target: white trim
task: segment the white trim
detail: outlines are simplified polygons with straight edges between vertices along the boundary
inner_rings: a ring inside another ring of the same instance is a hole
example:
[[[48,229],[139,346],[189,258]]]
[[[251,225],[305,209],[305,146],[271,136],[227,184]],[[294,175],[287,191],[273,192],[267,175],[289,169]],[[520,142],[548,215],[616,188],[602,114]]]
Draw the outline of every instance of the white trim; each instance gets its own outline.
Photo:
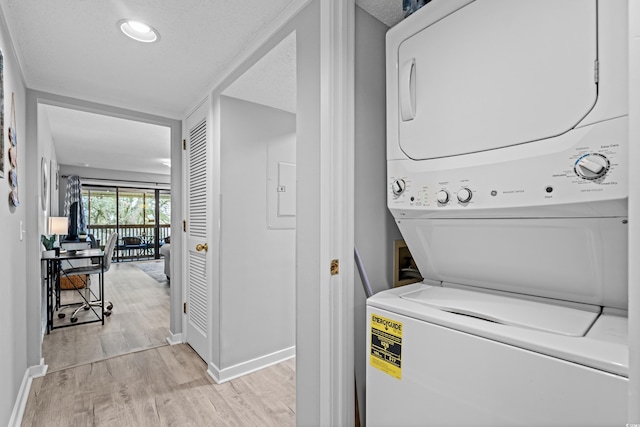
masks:
[[[628,262],[628,273],[629,317],[628,322],[629,334],[629,376],[628,399],[628,412],[627,425],[637,425],[640,421],[640,337],[640,293],[637,284],[640,279],[640,267],[637,262]],[[632,141],[637,141],[640,136],[640,98],[638,94],[640,89],[640,14],[640,1],[628,1],[629,32],[628,45],[629,65],[629,86],[628,90],[629,100],[629,164],[633,164],[640,160],[640,151]],[[640,183],[640,171],[635,168],[629,168],[629,234],[628,243],[629,247],[628,260],[637,260],[640,255],[640,202],[638,195],[638,187]]]
[[[354,257],[354,81],[354,64],[355,0],[333,0],[321,2],[321,151],[321,181],[321,254],[327,269],[321,271],[321,283],[327,283],[326,272],[332,259],[340,259],[340,273],[329,277],[329,286],[320,285],[320,339],[330,344],[321,347],[320,364],[320,425],[351,425],[355,419],[354,384]]]
[[[32,379],[39,378],[45,376],[48,370],[48,365],[45,364],[45,359],[41,357],[40,363],[41,364],[29,367],[27,371]]]
[[[170,345],[174,345],[183,343],[183,334],[181,333],[177,333],[175,334],[171,332],[169,332],[169,336],[165,339]]]
[[[224,369],[220,369],[212,363],[209,363],[207,372],[214,380],[217,384],[221,384],[251,373],[268,367],[292,358],[295,357],[295,346],[287,348],[244,362],[232,366]]]
[[[8,423],[8,427],[19,427],[22,423],[22,421],[29,395],[31,386],[33,379],[45,376],[48,369],[48,365],[44,364],[44,359],[41,359],[40,364],[27,368],[24,375],[17,397],[15,404]]]
[[[166,183],[151,181],[147,182],[126,180],[112,180],[96,178],[85,178],[81,177],[83,186],[110,186],[124,188],[147,189],[171,190],[171,183]],[[170,175],[166,175],[169,179],[170,179]]]

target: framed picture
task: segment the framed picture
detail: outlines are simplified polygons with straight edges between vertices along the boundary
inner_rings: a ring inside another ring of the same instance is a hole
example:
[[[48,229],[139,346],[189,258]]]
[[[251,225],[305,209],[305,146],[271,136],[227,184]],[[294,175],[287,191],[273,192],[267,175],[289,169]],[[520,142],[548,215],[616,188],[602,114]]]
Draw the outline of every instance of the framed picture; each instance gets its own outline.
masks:
[[[47,159],[43,157],[41,161],[41,206],[43,211],[47,211],[49,200],[49,186],[48,163],[49,163]]]

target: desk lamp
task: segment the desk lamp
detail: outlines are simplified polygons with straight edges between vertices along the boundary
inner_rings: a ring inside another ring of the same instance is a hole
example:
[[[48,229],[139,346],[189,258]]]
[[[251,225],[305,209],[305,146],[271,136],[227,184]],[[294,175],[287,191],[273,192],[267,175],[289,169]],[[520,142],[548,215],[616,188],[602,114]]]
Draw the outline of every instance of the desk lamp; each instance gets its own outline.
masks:
[[[56,250],[56,254],[59,254],[60,248],[59,236],[67,233],[68,227],[68,217],[49,217],[49,234],[57,235],[54,244],[54,249]]]

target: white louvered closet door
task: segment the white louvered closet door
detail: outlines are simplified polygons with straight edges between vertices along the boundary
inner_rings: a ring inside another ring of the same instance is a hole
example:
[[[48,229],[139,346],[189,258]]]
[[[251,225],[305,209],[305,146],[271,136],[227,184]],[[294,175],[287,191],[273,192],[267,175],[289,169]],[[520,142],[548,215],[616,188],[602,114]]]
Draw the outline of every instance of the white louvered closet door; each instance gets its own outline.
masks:
[[[187,179],[187,239],[186,243],[187,299],[187,341],[190,345],[206,362],[210,361],[210,287],[208,247],[211,243],[209,229],[209,175],[208,136],[207,121],[208,103],[205,103],[187,119],[187,165],[186,169]]]

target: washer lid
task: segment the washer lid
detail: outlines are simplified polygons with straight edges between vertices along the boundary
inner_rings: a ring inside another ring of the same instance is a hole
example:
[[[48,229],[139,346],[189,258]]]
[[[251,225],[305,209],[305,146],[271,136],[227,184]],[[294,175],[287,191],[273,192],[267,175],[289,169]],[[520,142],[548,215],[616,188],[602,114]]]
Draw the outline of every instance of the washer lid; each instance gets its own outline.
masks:
[[[557,302],[550,300],[544,302],[540,299],[531,300],[517,297],[510,297],[488,293],[444,287],[425,287],[419,290],[400,295],[402,299],[408,300],[446,312],[485,320],[489,322],[554,333],[560,335],[580,337],[587,333],[600,314],[600,307],[583,304]]]
[[[597,16],[596,1],[577,0],[528,2],[508,0],[477,0],[423,29],[418,19],[406,22],[416,26],[415,34],[398,45],[396,58],[397,82],[388,82],[398,87],[398,111],[400,148],[409,158],[417,160],[453,156],[525,143],[557,136],[574,128],[593,108],[597,99]]]

